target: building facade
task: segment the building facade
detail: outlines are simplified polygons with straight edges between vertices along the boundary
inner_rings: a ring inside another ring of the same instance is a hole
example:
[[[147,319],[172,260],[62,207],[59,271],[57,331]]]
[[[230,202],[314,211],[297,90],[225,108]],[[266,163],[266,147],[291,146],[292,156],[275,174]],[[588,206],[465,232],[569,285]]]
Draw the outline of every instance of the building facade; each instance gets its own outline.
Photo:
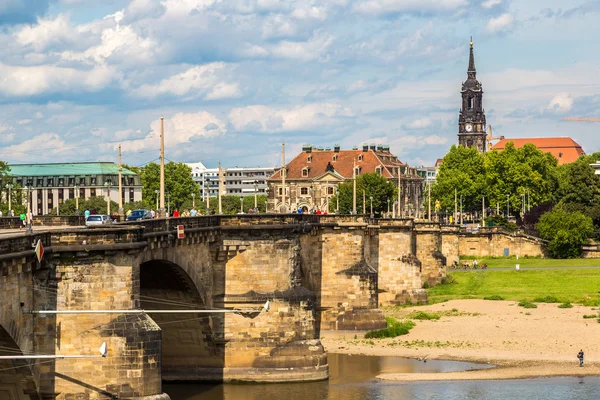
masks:
[[[469,63],[467,74],[467,80],[463,82],[461,92],[462,104],[458,120],[458,142],[460,146],[469,147],[474,147],[481,153],[486,152],[486,122],[485,111],[483,107],[483,92],[481,83],[477,80],[473,48],[473,43],[471,40],[470,47]]]
[[[595,170],[595,174],[598,175],[600,175],[600,161],[595,162],[597,163],[590,164],[593,169]]]
[[[581,146],[570,137],[557,137],[553,138],[507,138],[509,139],[504,138],[492,146],[492,150],[502,151],[510,141],[514,144],[515,148],[520,148],[527,144],[532,144],[542,151],[553,155],[558,161],[559,165],[571,163],[577,160],[581,155],[585,155],[585,153]]]
[[[9,178],[14,188],[20,188],[29,192],[32,214],[37,215],[45,215],[56,209],[60,214],[60,206],[65,200],[74,198],[85,199],[92,197],[110,197],[111,201],[119,202],[119,194],[118,167],[115,163],[103,162],[91,162],[87,163],[60,163],[38,164],[16,164],[10,165]],[[122,186],[121,198],[124,203],[142,200],[142,191],[141,176],[125,168],[121,168]]]
[[[285,188],[282,183],[281,170],[276,171],[268,181],[269,186],[268,197],[269,210],[274,211],[302,209],[305,211],[318,210],[322,211],[335,209],[331,202],[336,193],[339,184],[353,179],[353,169],[356,168],[356,176],[367,173],[377,173],[391,181],[400,188],[400,205],[395,204],[394,211],[401,216],[417,216],[421,210],[423,197],[423,179],[417,174],[417,170],[400,161],[395,155],[391,154],[388,146],[371,145],[363,145],[362,149],[341,150],[339,146],[334,146],[333,150],[329,149],[320,149],[307,145],[303,147],[303,151],[285,166]],[[283,195],[285,189],[285,203],[283,203]],[[363,209],[356,212],[362,213]]]
[[[222,189],[222,195],[253,196],[255,193],[260,194],[265,194],[268,186],[266,181],[274,172],[274,168],[270,167],[240,168],[241,167],[227,168],[221,168],[221,175],[218,168],[207,168],[202,162],[186,164],[192,168],[192,178],[199,185],[202,198],[206,198],[207,194],[213,197],[218,196],[219,182],[221,177]]]

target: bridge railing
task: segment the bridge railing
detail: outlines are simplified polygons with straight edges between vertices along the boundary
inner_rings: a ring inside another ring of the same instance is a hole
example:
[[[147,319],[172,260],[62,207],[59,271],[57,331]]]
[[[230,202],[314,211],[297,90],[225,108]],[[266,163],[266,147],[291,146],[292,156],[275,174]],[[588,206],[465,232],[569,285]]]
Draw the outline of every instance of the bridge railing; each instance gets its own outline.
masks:
[[[35,245],[36,245],[38,240],[41,240],[44,247],[48,247],[51,246],[51,237],[50,233],[46,232],[45,233],[29,234],[17,234],[4,236],[0,238],[0,261],[4,258],[11,258],[22,253],[33,253]]]
[[[16,217],[0,217],[0,229],[11,229],[18,228],[22,226],[22,222],[21,222],[19,217],[18,216]]]

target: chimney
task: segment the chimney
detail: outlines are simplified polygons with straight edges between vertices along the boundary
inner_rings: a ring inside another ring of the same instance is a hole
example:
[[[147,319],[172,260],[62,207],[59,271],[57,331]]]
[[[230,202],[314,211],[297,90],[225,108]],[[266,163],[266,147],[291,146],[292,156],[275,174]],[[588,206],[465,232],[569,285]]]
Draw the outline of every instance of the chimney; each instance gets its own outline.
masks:
[[[334,152],[339,153],[340,151],[340,146],[339,144],[335,144],[334,147]]]
[[[312,149],[312,146],[309,144],[305,144],[304,146],[303,144],[302,151],[307,153],[311,153]]]
[[[368,144],[364,143],[366,144],[363,144],[363,152],[368,152],[369,148]]]
[[[376,145],[373,143],[370,144],[370,149],[374,151],[376,150]]]

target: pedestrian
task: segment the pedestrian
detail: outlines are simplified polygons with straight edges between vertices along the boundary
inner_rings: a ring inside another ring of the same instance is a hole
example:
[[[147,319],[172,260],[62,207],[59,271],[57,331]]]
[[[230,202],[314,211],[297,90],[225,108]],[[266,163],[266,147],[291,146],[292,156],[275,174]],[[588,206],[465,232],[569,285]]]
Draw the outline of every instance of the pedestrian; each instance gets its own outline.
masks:
[[[580,363],[579,366],[582,367],[583,367],[584,359],[584,353],[581,349],[577,356],[577,359],[578,357]]]
[[[20,222],[21,220],[20,228],[21,230],[21,225],[24,226],[26,225],[26,215],[25,213],[21,213],[20,216]]]
[[[180,217],[180,214],[178,208],[176,208],[173,213],[172,215],[175,219],[176,218]]]
[[[193,207],[190,212],[190,214],[193,218],[194,217],[197,215],[197,209],[196,211],[195,207]]]
[[[85,220],[87,220],[90,214],[90,212],[87,208],[84,212]]]

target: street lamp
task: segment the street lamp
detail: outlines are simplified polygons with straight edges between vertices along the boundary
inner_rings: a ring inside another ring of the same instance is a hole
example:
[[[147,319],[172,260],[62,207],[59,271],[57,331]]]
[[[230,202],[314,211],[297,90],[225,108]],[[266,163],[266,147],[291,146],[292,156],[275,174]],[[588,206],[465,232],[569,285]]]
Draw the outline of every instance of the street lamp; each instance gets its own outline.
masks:
[[[507,199],[507,213],[506,217],[508,218],[510,215],[510,204],[509,202],[510,194],[508,194],[506,195]]]
[[[374,215],[373,214],[373,196],[370,196],[370,211],[371,217],[372,219]]]
[[[340,211],[339,202],[339,196],[340,192],[339,189],[336,189],[336,213],[337,215]]]
[[[159,205],[159,195],[160,191],[157,189],[155,190],[156,198],[156,209],[158,213]]]
[[[74,185],[74,195],[76,203],[76,214],[79,215],[79,187],[76,185]]]
[[[315,204],[314,197],[314,186],[312,183],[310,187],[310,191],[311,205],[314,210],[314,202]]]
[[[192,207],[193,208],[195,208],[195,194],[193,191],[192,196],[192,204],[193,202]]]
[[[254,182],[254,208],[257,209],[257,196],[258,182],[256,179]]]
[[[32,185],[27,185],[27,198],[26,225],[26,229],[27,233],[33,233],[32,228],[31,204],[30,199],[30,194],[33,189]]]
[[[206,215],[209,215],[210,213],[210,181],[207,177],[204,182],[205,182],[205,186],[206,202]]]
[[[462,227],[463,223],[463,205],[462,198],[463,200],[463,196],[461,193],[460,198],[460,224]]]
[[[390,212],[390,200],[391,199],[387,198],[387,212],[388,216]]]
[[[6,188],[8,189],[8,213],[10,214],[12,210],[12,194],[13,184],[6,184]]]
[[[167,192],[167,212],[169,215],[169,217],[171,213],[170,212],[170,194],[171,193]]]
[[[243,196],[240,196],[240,213],[243,213]]]
[[[104,185],[107,189],[107,215],[111,216],[110,215],[110,192],[111,182],[112,181],[108,180],[104,183]]]

